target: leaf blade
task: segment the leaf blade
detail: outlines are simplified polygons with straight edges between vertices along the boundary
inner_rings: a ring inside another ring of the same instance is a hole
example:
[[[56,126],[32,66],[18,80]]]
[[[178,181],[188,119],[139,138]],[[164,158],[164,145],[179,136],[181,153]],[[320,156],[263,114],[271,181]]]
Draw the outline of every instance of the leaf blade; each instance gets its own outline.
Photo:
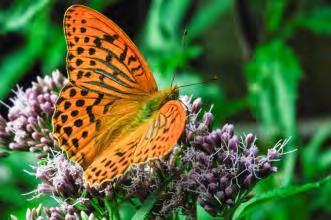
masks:
[[[328,176],[319,181],[305,184],[303,185],[291,186],[283,187],[273,190],[267,192],[255,197],[250,200],[246,202],[241,204],[235,211],[233,215],[233,219],[239,219],[246,215],[250,209],[251,209],[255,206],[259,205],[268,201],[284,198],[292,196],[296,194],[304,193],[305,192],[316,189],[320,188],[323,184],[331,183],[331,176]]]

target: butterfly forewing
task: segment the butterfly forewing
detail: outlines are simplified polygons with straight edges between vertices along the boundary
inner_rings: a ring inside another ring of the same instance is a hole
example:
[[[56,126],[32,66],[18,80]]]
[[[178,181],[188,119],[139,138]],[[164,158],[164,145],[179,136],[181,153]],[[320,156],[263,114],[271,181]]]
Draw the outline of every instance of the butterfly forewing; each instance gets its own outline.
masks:
[[[133,99],[138,96],[147,95],[157,91],[157,87],[153,76],[147,64],[133,43],[118,26],[98,12],[83,6],[78,5],[74,5],[67,10],[64,20],[65,33],[68,47],[67,64],[67,68],[69,76],[74,83],[85,88],[113,96],[124,98]]]
[[[105,97],[105,95],[77,87],[68,82],[61,91],[60,97],[57,101],[55,114],[53,116],[54,135],[58,139],[61,146],[66,152],[69,158],[79,163],[84,167],[88,166],[98,153],[95,148],[88,145],[100,131],[102,123],[102,117],[110,113],[112,108],[116,105],[117,99],[110,97]]]

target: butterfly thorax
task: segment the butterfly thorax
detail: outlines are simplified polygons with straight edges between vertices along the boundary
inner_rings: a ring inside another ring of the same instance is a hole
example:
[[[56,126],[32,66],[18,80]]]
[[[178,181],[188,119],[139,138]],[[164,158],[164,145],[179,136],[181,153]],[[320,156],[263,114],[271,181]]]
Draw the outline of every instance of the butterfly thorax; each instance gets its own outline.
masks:
[[[157,92],[144,101],[139,111],[138,112],[134,121],[131,126],[135,126],[149,119],[154,114],[167,102],[171,100],[174,100],[178,99],[179,95],[179,91],[177,86],[173,86],[175,87],[170,87],[163,90]]]

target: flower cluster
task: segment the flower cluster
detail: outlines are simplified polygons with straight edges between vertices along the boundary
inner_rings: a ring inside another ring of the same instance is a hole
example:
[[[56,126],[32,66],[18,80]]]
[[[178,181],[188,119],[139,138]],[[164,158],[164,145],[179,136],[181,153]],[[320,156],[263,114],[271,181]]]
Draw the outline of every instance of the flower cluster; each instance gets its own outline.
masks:
[[[89,214],[89,215],[85,213],[87,212],[82,211],[78,211],[72,206],[57,207],[45,208],[40,204],[37,208],[31,208],[33,209],[28,208],[26,212],[26,220],[43,220],[47,219],[54,220],[78,220],[83,219],[90,220],[94,220],[99,219],[95,217],[93,213]],[[11,215],[11,219],[14,220],[18,220],[17,216]],[[106,218],[101,219],[106,220]]]
[[[28,150],[34,152],[50,152],[50,148],[58,148],[57,142],[54,140],[51,127],[51,119],[54,109],[54,105],[57,99],[59,90],[63,87],[66,78],[58,71],[54,71],[51,76],[46,76],[43,78],[38,77],[37,82],[33,82],[32,87],[24,90],[18,86],[16,91],[14,91],[15,97],[11,99],[11,106],[8,106],[8,122],[2,116],[0,119],[0,143],[2,146],[6,146],[11,150]]]
[[[238,138],[234,133],[234,129],[233,125],[226,124],[220,129],[215,130],[204,136],[197,136],[194,140],[190,141],[190,144],[182,158],[182,164],[189,171],[182,175],[180,181],[177,182],[176,193],[191,194],[196,197],[200,205],[213,216],[219,215],[223,215],[225,211],[229,209],[245,196],[247,191],[255,184],[257,180],[264,178],[270,174],[277,171],[276,167],[272,165],[272,161],[280,156],[280,151],[283,145],[272,148],[273,156],[265,155],[258,156],[259,149],[256,145],[256,139],[254,135],[249,134],[244,137]]]
[[[71,163],[61,154],[57,153],[57,155],[53,155],[45,160],[45,164],[41,163],[36,169],[35,176],[43,182],[37,186],[37,192],[41,194],[45,194],[49,193],[55,196],[64,198],[68,198],[73,197],[73,198],[78,197],[82,194],[83,184],[84,183],[82,177],[83,170],[79,167]]]
[[[182,102],[186,107],[188,116],[185,129],[181,138],[171,153],[164,158],[135,166],[128,172],[113,183],[106,183],[98,187],[89,187],[82,178],[83,169],[67,159],[59,149],[58,144],[53,137],[51,130],[51,118],[58,92],[65,82],[65,78],[57,71],[50,77],[38,78],[31,88],[24,90],[20,88],[16,91],[16,97],[11,100],[13,105],[9,107],[8,120],[0,116],[0,144],[5,145],[12,150],[26,150],[44,152],[35,171],[35,176],[42,181],[35,191],[35,196],[47,195],[55,197],[60,202],[59,207],[49,208],[38,208],[27,211],[28,219],[79,219],[84,215],[88,219],[107,217],[112,213],[119,215],[117,209],[119,201],[131,204],[136,208],[152,195],[157,194],[157,199],[151,210],[153,218],[166,217],[180,211],[191,219],[195,219],[196,202],[213,216],[223,216],[243,201],[256,182],[277,171],[276,167],[273,162],[279,160],[283,154],[283,148],[286,142],[279,142],[264,155],[259,153],[260,149],[253,134],[239,136],[235,134],[233,125],[227,124],[212,131],[214,115],[210,110],[202,114],[202,99],[198,98],[194,100],[187,95],[180,98]]]
[[[272,173],[277,172],[277,168],[272,163],[280,159],[283,154],[283,148],[287,141],[279,142],[273,147],[269,149],[267,155],[259,155],[259,148],[256,143],[257,138],[253,134],[249,134],[238,137],[234,132],[234,126],[230,124],[226,124],[221,128],[211,131],[211,126],[214,118],[211,112],[207,112],[200,118],[201,99],[197,99],[191,102],[191,98],[186,96],[181,98],[189,111],[188,119],[178,156],[181,161],[175,165],[176,169],[180,171],[178,175],[174,177],[172,182],[167,189],[167,196],[157,213],[164,215],[180,208],[188,215],[194,214],[195,204],[191,202],[193,197],[207,212],[214,216],[221,216],[244,199],[247,194],[257,181],[263,179]],[[168,172],[173,173],[173,167],[168,167]],[[191,216],[193,220],[196,216]]]

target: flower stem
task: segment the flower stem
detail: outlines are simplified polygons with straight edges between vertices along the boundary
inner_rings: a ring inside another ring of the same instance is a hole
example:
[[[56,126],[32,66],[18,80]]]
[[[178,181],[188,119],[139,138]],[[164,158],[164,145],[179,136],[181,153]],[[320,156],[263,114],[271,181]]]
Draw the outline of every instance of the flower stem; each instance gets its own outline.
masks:
[[[108,214],[108,218],[111,219],[112,217],[112,208],[108,200],[106,199],[108,198],[104,198],[104,204],[107,210]]]
[[[117,201],[116,197],[115,199],[114,197],[114,204],[113,202],[114,206],[114,215],[115,219],[120,220],[121,218],[120,219],[119,207]]]

